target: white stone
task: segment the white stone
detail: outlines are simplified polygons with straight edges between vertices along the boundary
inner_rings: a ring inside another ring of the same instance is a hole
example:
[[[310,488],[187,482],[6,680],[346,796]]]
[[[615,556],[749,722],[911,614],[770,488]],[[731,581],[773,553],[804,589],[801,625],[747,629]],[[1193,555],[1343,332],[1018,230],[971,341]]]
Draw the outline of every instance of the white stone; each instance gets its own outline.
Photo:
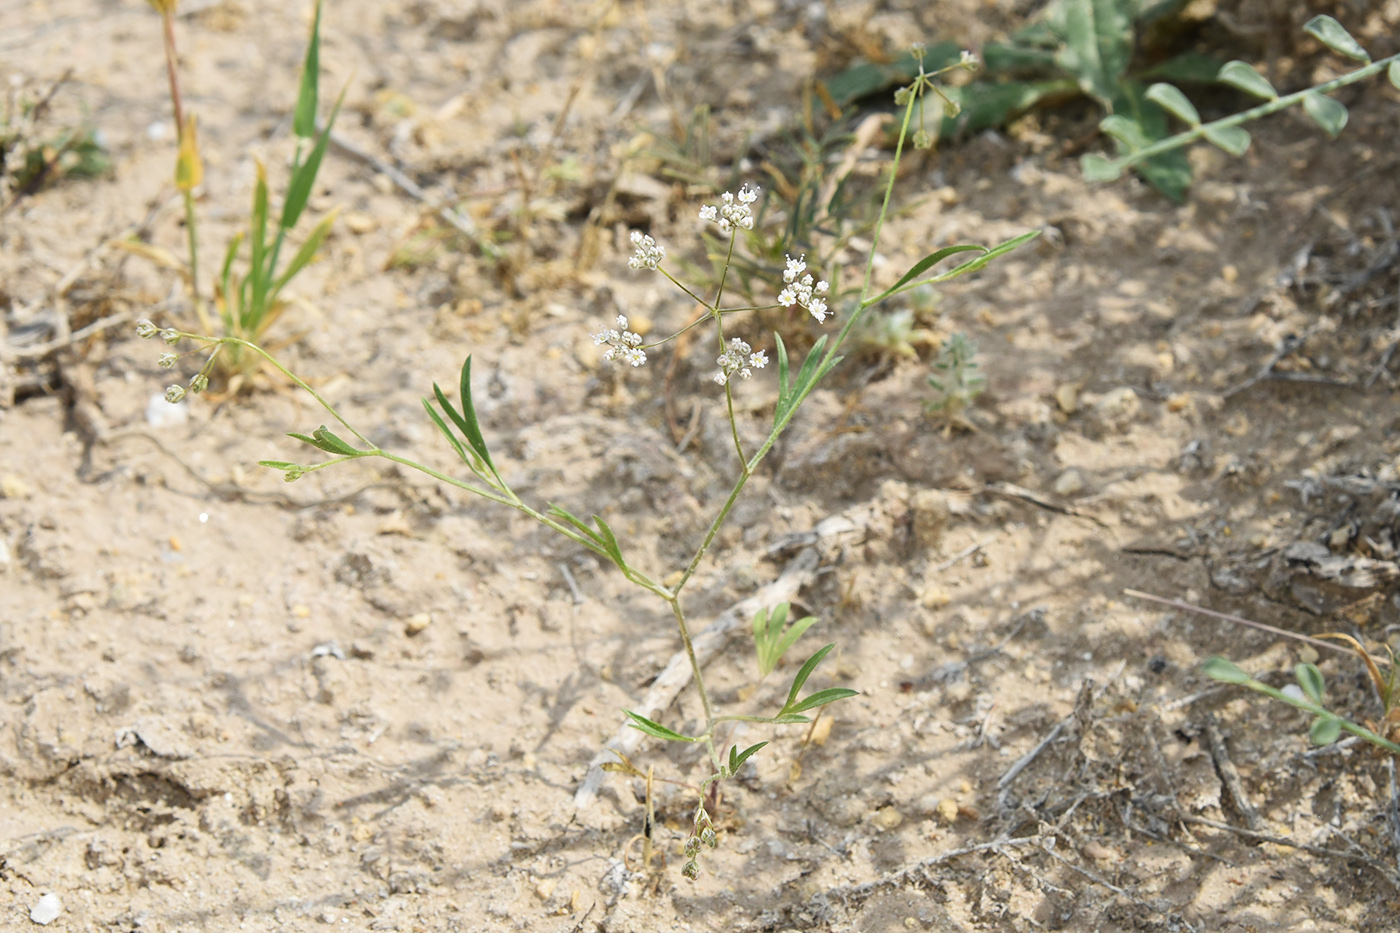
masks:
[[[30,912],[31,921],[40,925],[47,925],[57,918],[62,911],[62,902],[56,894],[51,892],[43,895],[33,907]]]

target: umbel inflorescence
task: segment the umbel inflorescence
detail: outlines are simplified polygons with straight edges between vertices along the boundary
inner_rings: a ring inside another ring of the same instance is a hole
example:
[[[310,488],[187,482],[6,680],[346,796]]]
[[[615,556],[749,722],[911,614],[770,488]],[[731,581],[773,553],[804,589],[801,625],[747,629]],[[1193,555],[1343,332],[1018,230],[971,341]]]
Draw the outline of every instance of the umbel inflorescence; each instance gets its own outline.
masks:
[[[767,350],[754,348],[740,337],[724,338],[722,316],[752,308],[720,308],[724,284],[722,280],[714,302],[705,304],[715,322],[720,353],[715,362],[719,368],[712,378],[717,385],[726,386],[732,378],[749,379],[755,369],[766,368],[768,361]],[[777,306],[803,308],[819,323],[824,323],[830,311],[824,297],[829,289],[828,281],[816,279],[808,272],[804,254],[796,258],[787,255],[783,279],[784,285],[777,298]],[[760,188],[743,185],[737,193],[723,192],[719,204],[704,205],[699,211],[699,220],[717,225],[722,232],[729,234],[731,251],[739,229],[753,230],[755,221],[751,207],[759,198]],[[651,344],[643,344],[641,335],[628,330],[627,316],[618,315],[615,328],[607,328],[592,335],[595,345],[608,346],[603,359],[639,367],[647,362],[647,350],[673,339],[678,333]],[[633,230],[629,238],[635,249],[628,263],[632,269],[658,271],[692,297],[697,297],[681,284],[662,266],[667,250],[651,236]]]

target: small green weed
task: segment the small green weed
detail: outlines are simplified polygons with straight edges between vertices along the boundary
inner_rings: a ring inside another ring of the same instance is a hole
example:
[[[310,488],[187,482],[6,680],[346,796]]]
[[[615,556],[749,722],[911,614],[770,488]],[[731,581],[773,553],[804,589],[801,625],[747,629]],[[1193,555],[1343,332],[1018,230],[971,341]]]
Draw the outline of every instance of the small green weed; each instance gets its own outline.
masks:
[[[950,425],[962,422],[962,413],[985,390],[986,380],[977,357],[977,344],[961,333],[954,333],[945,341],[931,367],[933,371],[927,379],[935,395],[925,405],[926,411],[946,419]]]
[[[70,76],[66,74],[43,93],[38,94],[28,82],[14,80],[6,90],[3,113],[0,113],[0,215],[23,198],[66,177],[93,177],[109,172],[111,164],[94,128],[86,122],[71,126],[50,126],[49,113],[54,96]]]
[[[763,281],[776,297],[737,306],[724,301],[739,255],[768,247],[755,207],[761,192],[747,184],[698,210],[702,228],[721,240],[725,260],[712,287],[683,284],[666,266],[666,247],[640,231],[633,231],[631,269],[660,275],[704,308],[704,314],[679,332],[647,344],[622,315],[592,336],[608,361],[637,368],[648,363],[648,355],[690,329],[705,326],[717,356],[711,381],[719,388],[735,454],[733,486],[683,566],[648,571],[633,563],[633,553],[600,514],[586,520],[557,503],[530,504],[517,494],[495,462],[474,409],[471,356],[461,366],[456,402],[437,384],[423,404],[429,418],[463,465],[466,476],[451,476],[375,445],[304,381],[277,362],[262,346],[227,329],[224,335],[198,334],[139,322],[137,335],[162,338],[170,345],[192,340],[208,360],[189,388],[195,392],[207,384],[206,369],[222,350],[235,349],[260,357],[312,396],[346,433],[344,437],[324,425],[289,436],[329,456],[311,465],[282,460],[262,461],[290,481],[335,465],[362,459],[387,460],[526,515],[616,567],[626,580],[662,600],[674,618],[703,715],[698,731],[686,734],[634,711],[623,710],[629,724],[647,735],[670,742],[700,744],[707,752],[712,772],[700,783],[692,827],[683,847],[686,877],[697,876],[700,849],[719,844],[711,811],[719,783],[734,778],[743,765],[769,743],[763,741],[741,750],[726,741],[731,723],[754,723],[774,727],[809,722],[808,712],[856,694],[850,687],[828,685],[803,696],[803,690],[835,646],[830,643],[811,654],[794,675],[784,699],[771,714],[721,713],[713,704],[693,643],[682,593],[707,555],[749,482],[809,396],[842,359],[841,350],[870,309],[895,296],[972,273],[1036,236],[1032,231],[993,247],[967,244],[943,248],[921,259],[890,287],[875,293],[872,275],[903,152],[926,93],[940,94],[932,73],[921,70],[899,95],[903,117],[859,284],[848,306],[835,310],[827,304],[834,273],[808,267],[805,254],[785,255],[781,270],[774,269]],[[793,366],[782,334],[774,332],[772,350],[777,372],[771,428],[755,450],[742,441],[735,401],[737,386],[769,366],[768,351],[733,335],[735,318],[777,308],[818,326],[845,317],[838,333],[818,336],[798,366]],[[760,681],[815,622],[810,616],[788,624],[789,606],[779,605],[757,615],[752,623]],[[974,254],[945,272],[934,273],[934,267],[961,253]],[[187,393],[184,385],[171,385],[165,397],[174,403]],[[263,272],[263,285],[273,293],[284,283]],[[620,766],[629,774],[642,773],[624,759]],[[303,166],[292,183],[315,174]]]

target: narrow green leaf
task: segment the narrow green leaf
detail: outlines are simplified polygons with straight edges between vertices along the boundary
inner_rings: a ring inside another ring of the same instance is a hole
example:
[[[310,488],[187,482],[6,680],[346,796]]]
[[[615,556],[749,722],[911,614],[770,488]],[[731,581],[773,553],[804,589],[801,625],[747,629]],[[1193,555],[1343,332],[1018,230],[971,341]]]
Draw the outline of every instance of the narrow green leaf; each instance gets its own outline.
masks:
[[[268,460],[260,460],[258,465],[281,471],[298,468],[297,464],[282,461]]]
[[[439,386],[434,382],[433,388],[436,399],[446,415],[450,418],[455,426],[462,432],[463,436],[467,436],[466,422],[458,412],[452,406]]]
[[[927,280],[928,283],[941,283],[980,270],[999,257],[1012,251],[1040,235],[1040,230],[1033,230],[999,244],[980,256],[959,265],[953,269]]]
[[[246,333],[251,336],[256,329],[265,308],[264,297],[266,293],[268,271],[266,267],[266,241],[269,200],[266,171],[261,161],[255,161],[256,175],[253,204],[250,221],[250,261],[247,282],[251,292],[249,301],[244,303],[243,310],[252,318],[239,321]]]
[[[1212,127],[1208,125],[1203,128],[1203,134],[1208,141],[1230,154],[1237,156],[1243,155],[1248,149],[1251,143],[1250,133],[1238,126],[1222,127]]]
[[[949,257],[958,253],[970,251],[979,251],[986,252],[987,248],[979,245],[971,244],[960,244],[940,249],[926,256],[914,264],[895,284],[875,298],[871,303],[877,303],[897,291],[902,286],[920,275],[934,265]]]
[[[730,753],[730,760],[729,775],[734,775],[750,757],[770,743],[765,741],[756,744],[736,754],[737,746],[731,746]]]
[[[1325,691],[1325,682],[1322,674],[1315,664],[1307,663],[1299,663],[1295,668],[1295,675],[1299,685],[1310,700],[1319,706],[1323,705],[1323,699]]]
[[[1355,60],[1370,63],[1371,57],[1335,18],[1325,15],[1317,15],[1304,25],[1304,31],[1312,35],[1333,51]]]
[[[1202,666],[1202,672],[1207,676],[1218,681],[1240,685],[1246,685],[1253,679],[1234,663],[1220,656],[1212,656]]]
[[[315,437],[293,432],[288,432],[288,436],[328,453],[337,453],[337,451],[329,447],[321,440]]]
[[[602,542],[607,553],[619,567],[625,569],[627,565],[624,560],[616,537],[612,530],[601,516],[594,515],[593,519],[601,531]]]
[[[1092,153],[1081,156],[1081,169],[1086,181],[1097,183],[1116,181],[1122,174],[1122,169],[1119,163],[1096,153]]]
[[[561,506],[551,503],[546,510],[547,514],[560,519],[570,524],[590,539],[597,542],[601,547],[603,543],[596,530],[589,526],[579,518]]]
[[[798,693],[811,674],[831,650],[835,647],[834,643],[825,646],[812,655],[802,666],[795,677],[789,692],[788,699],[779,715],[791,712],[790,708],[796,701]]]
[[[773,660],[775,664],[809,628],[819,620],[813,616],[808,616],[795,622],[783,635],[776,645]]]
[[[794,383],[790,387],[786,397],[781,399],[775,407],[775,425],[780,424],[791,412],[794,406],[815,377],[828,337],[825,333],[814,344],[808,353]]]
[[[858,695],[858,691],[847,688],[829,688],[817,692],[809,696],[794,706],[788,708],[789,713],[801,713],[836,701],[845,698]]]
[[[467,452],[451,431],[432,405],[427,399],[422,399],[423,406],[440,432],[447,440],[462,461],[472,467],[475,472],[476,468],[468,457]]]
[[[1199,126],[1201,122],[1198,111],[1188,98],[1178,89],[1170,84],[1162,83],[1157,83],[1150,86],[1146,93],[1146,98],[1154,102],[1193,127]]]
[[[1311,91],[1303,97],[1303,108],[1312,119],[1316,122],[1334,139],[1338,137],[1347,123],[1348,115],[1346,107],[1336,100]]]
[[[320,28],[322,5],[321,0],[317,0],[311,32],[306,51],[299,93],[293,120],[293,133],[299,137],[309,139],[315,135],[315,122],[318,99]]]
[[[1342,723],[1338,717],[1331,715],[1315,717],[1310,730],[1310,738],[1313,743],[1320,746],[1333,744],[1339,738],[1342,728]]]
[[[497,472],[491,459],[479,427],[471,392],[470,377],[471,357],[468,356],[461,371],[460,387],[463,421],[463,432],[469,444],[493,473]]]
[[[245,234],[241,231],[233,236],[226,251],[220,274],[220,281],[223,285],[226,296],[229,290],[229,285],[232,268]]]
[[[288,186],[280,224],[284,230],[290,230],[295,226],[309,199],[318,172],[328,146],[331,131],[348,89],[348,84],[340,93],[333,107],[326,124],[306,162],[295,170]]]
[[[1388,77],[1393,86],[1400,90],[1400,60],[1396,60],[1389,65],[1388,70]]]
[[[807,723],[811,721],[810,717],[795,713],[781,714],[773,718],[771,722],[775,724],[790,724]]]
[[[1266,79],[1247,63],[1236,60],[1228,63],[1220,69],[1216,80],[1263,99],[1278,99],[1278,93]]]
[[[338,209],[333,210],[314,227],[285,270],[273,284],[267,295],[267,303],[271,304],[283,288],[307,265],[312,261],[324,242],[338,214]]]
[[[779,376],[779,408],[790,394],[789,373],[789,360],[785,345],[780,334],[775,331],[776,348]]]
[[[328,429],[325,425],[321,425],[313,433],[313,438],[317,440],[322,450],[344,456],[355,456],[364,453],[340,438]]]
[[[638,714],[624,709],[625,714],[632,721],[628,724],[649,735],[669,741],[694,742],[699,740],[695,737],[689,737],[676,732]]]

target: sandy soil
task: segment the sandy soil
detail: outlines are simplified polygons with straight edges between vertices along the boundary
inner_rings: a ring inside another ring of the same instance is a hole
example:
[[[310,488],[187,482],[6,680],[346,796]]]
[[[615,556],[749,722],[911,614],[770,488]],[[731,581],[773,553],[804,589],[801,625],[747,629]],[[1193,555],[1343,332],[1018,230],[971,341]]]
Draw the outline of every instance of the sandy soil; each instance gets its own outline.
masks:
[[[1087,188],[1073,158],[1094,117],[1071,108],[911,160],[878,272],[890,280],[934,245],[1044,231],[1039,240],[920,308],[920,360],[863,344],[797,419],[694,580],[687,608],[700,628],[777,577],[811,545],[820,563],[797,599],[837,649],[812,685],[859,688],[819,729],[746,730],[733,741],[774,740],[722,798],[719,843],[693,884],[678,871],[693,795],[658,781],[654,838],[667,864],[641,865],[644,787],[612,773],[588,807],[575,800],[593,758],[679,647],[664,606],[545,528],[407,472],[352,465],[286,485],[255,461],[304,457],[285,435],[325,420],[309,400],[269,378],[238,399],[192,400],[185,419],[151,424],[147,408],[167,379],[128,321],[184,322],[186,303],[172,275],[102,244],[139,228],[154,244],[181,249],[157,19],[140,0],[47,0],[0,9],[0,71],[50,83],[72,66],[56,112],[92,115],[115,159],[113,175],[45,190],[0,219],[5,398],[0,431],[0,927],[25,930],[42,895],[60,898],[55,930],[888,931],[1397,930],[1400,904],[1388,765],[1360,747],[1311,749],[1303,716],[1202,678],[1198,663],[1218,652],[1281,685],[1301,653],[1298,644],[1124,596],[1133,587],[1301,631],[1392,636],[1397,520],[1396,333],[1397,92],[1378,83],[1352,92],[1344,144],[1330,144],[1297,115],[1259,125],[1247,158],[1194,153],[1199,183],[1180,207],[1133,182]],[[348,82],[344,136],[463,207],[502,243],[498,262],[432,223],[431,210],[342,152],[330,156],[311,210],[344,209],[323,260],[298,281],[282,356],[380,444],[452,470],[418,400],[474,354],[483,427],[517,492],[610,517],[639,565],[661,574],[687,556],[727,491],[733,452],[704,347],[690,344],[638,371],[608,370],[588,336],[622,310],[663,332],[690,319],[686,300],[626,266],[628,229],[644,226],[678,256],[703,261],[693,216],[703,189],[668,181],[652,152],[703,104],[712,108],[711,159],[755,183],[801,113],[802,88],[867,51],[949,36],[975,47],[1020,22],[1010,4],[732,2],[728,4],[345,0],[326,8],[326,87]],[[244,214],[257,157],[282,172],[307,5],[224,0],[180,19],[187,99],[206,147],[205,242],[225,242]],[[990,387],[953,432],[923,414],[930,344],[957,330],[978,339]],[[718,702],[742,711],[774,701],[779,676],[753,690],[751,650],[735,637],[707,670]],[[1335,707],[1371,717],[1377,705],[1352,660],[1323,659]],[[1326,556],[1378,562],[1361,589],[1326,580],[1290,546],[1322,541]],[[705,776],[696,754],[645,743],[634,760],[680,783]],[[777,379],[770,371],[743,387],[743,429],[761,432]],[[1400,9],[1376,3],[1364,35],[1384,55]],[[1275,63],[1296,87],[1335,63],[1303,56]],[[124,323],[46,353],[32,349],[113,314]],[[682,726],[700,713],[688,691],[657,716]],[[869,149],[856,176],[873,179],[890,153]],[[849,519],[839,534],[810,534],[832,515]],[[791,322],[795,344],[819,332]]]

